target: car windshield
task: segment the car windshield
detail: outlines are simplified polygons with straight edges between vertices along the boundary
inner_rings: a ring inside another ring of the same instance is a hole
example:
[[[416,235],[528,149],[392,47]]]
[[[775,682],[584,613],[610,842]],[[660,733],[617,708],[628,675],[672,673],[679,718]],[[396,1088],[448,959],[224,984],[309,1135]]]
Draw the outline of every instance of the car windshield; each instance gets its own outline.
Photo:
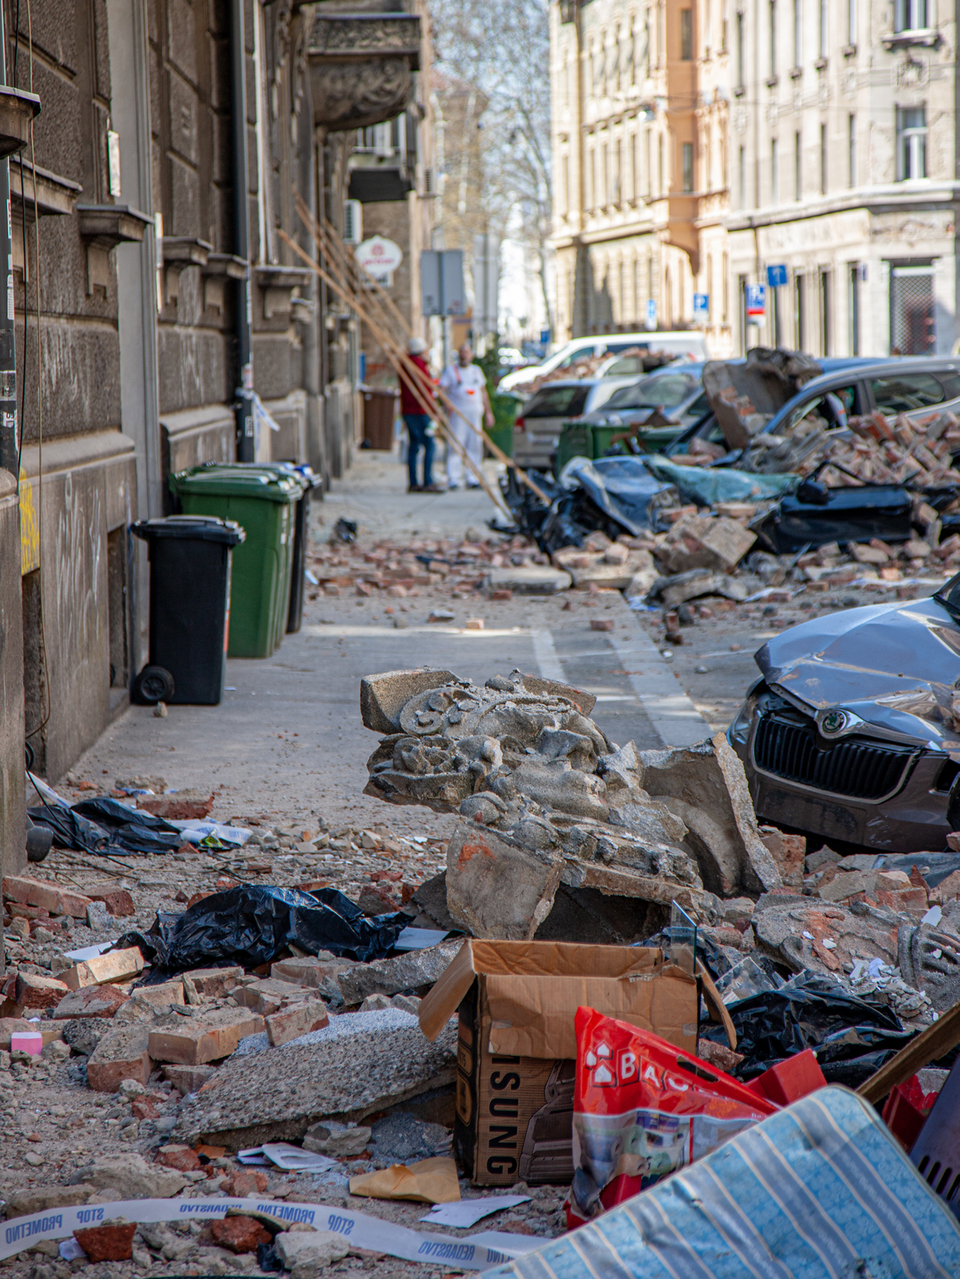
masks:
[[[635,409],[660,407],[667,408],[675,408],[689,398],[699,385],[699,379],[691,375],[667,374],[647,379],[637,385],[622,387],[611,395],[605,406],[609,409]]]
[[[583,412],[589,390],[588,386],[580,384],[575,386],[550,386],[542,388],[535,393],[523,408],[522,413],[525,418],[534,417],[552,417],[575,416]]]

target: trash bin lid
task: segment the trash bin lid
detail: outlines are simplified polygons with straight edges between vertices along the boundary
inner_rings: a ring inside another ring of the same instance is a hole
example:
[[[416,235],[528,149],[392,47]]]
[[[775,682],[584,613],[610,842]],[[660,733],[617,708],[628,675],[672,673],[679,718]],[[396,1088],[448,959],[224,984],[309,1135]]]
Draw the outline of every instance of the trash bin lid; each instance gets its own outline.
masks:
[[[244,541],[246,536],[245,530],[236,522],[205,515],[178,515],[136,522],[130,529],[137,536],[145,540],[161,538],[175,538],[225,543],[232,546]]]
[[[169,482],[172,492],[203,495],[244,497],[267,500],[279,503],[298,502],[304,490],[300,478],[291,473],[268,468],[241,464],[221,464],[178,473],[170,476]]]
[[[294,478],[300,483],[304,493],[320,482],[309,466],[299,465],[292,461],[248,462],[225,463],[211,461],[192,468],[188,473],[195,474],[217,470],[240,468],[247,470],[255,470],[264,471],[270,474]]]

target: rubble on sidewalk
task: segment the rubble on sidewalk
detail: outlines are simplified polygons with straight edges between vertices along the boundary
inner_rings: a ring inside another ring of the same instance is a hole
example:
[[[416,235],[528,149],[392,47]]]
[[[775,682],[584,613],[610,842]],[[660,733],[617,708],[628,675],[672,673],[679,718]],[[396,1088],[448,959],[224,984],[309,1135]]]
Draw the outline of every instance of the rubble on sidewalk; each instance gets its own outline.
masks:
[[[645,901],[665,910],[674,899],[705,920],[717,912],[715,892],[760,891],[781,885],[778,867],[761,840],[739,762],[722,735],[687,751],[638,753],[632,742],[617,748],[584,713],[584,694],[559,685],[536,687],[518,671],[492,678],[482,687],[453,678],[423,690],[421,672],[411,673],[411,697],[397,708],[398,673],[386,676],[396,731],[384,738],[370,759],[367,792],[393,803],[412,803],[459,814],[462,819],[447,849],[447,907],[456,921],[476,935],[528,940],[549,917],[559,886]],[[382,725],[375,675],[364,680],[363,713],[367,727]]]

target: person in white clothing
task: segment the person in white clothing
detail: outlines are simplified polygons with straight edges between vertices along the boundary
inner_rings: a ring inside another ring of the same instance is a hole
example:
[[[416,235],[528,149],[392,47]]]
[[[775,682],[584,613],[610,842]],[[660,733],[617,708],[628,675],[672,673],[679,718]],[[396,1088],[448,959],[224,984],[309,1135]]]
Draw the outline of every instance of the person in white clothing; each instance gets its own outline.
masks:
[[[464,343],[458,350],[456,361],[448,366],[440,378],[439,385],[450,401],[450,428],[452,434],[478,469],[483,459],[483,440],[480,430],[481,422],[489,429],[493,426],[494,420],[484,375],[481,369],[473,363],[473,352],[469,343]],[[465,479],[467,488],[480,487],[475,474],[465,467],[461,454],[448,443],[447,452],[447,471],[448,487],[453,489],[462,487]]]

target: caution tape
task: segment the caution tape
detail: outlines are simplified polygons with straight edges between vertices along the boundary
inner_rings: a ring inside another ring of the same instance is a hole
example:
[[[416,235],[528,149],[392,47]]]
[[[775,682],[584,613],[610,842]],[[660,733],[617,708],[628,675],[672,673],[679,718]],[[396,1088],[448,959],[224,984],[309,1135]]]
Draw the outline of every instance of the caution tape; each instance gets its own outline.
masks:
[[[511,1261],[530,1249],[530,1239],[519,1235],[516,1252],[472,1242],[470,1237],[460,1238],[419,1231],[350,1210],[321,1204],[289,1203],[278,1200],[247,1198],[177,1198],[173,1199],[147,1199],[67,1206],[16,1218],[1,1223],[0,1260],[7,1259],[45,1239],[55,1240],[72,1237],[73,1232],[123,1217],[132,1222],[144,1223],[180,1220],[206,1220],[222,1218],[231,1209],[262,1212],[279,1221],[307,1225],[342,1236],[352,1247],[388,1254],[411,1262],[454,1262],[459,1268],[481,1270]]]

